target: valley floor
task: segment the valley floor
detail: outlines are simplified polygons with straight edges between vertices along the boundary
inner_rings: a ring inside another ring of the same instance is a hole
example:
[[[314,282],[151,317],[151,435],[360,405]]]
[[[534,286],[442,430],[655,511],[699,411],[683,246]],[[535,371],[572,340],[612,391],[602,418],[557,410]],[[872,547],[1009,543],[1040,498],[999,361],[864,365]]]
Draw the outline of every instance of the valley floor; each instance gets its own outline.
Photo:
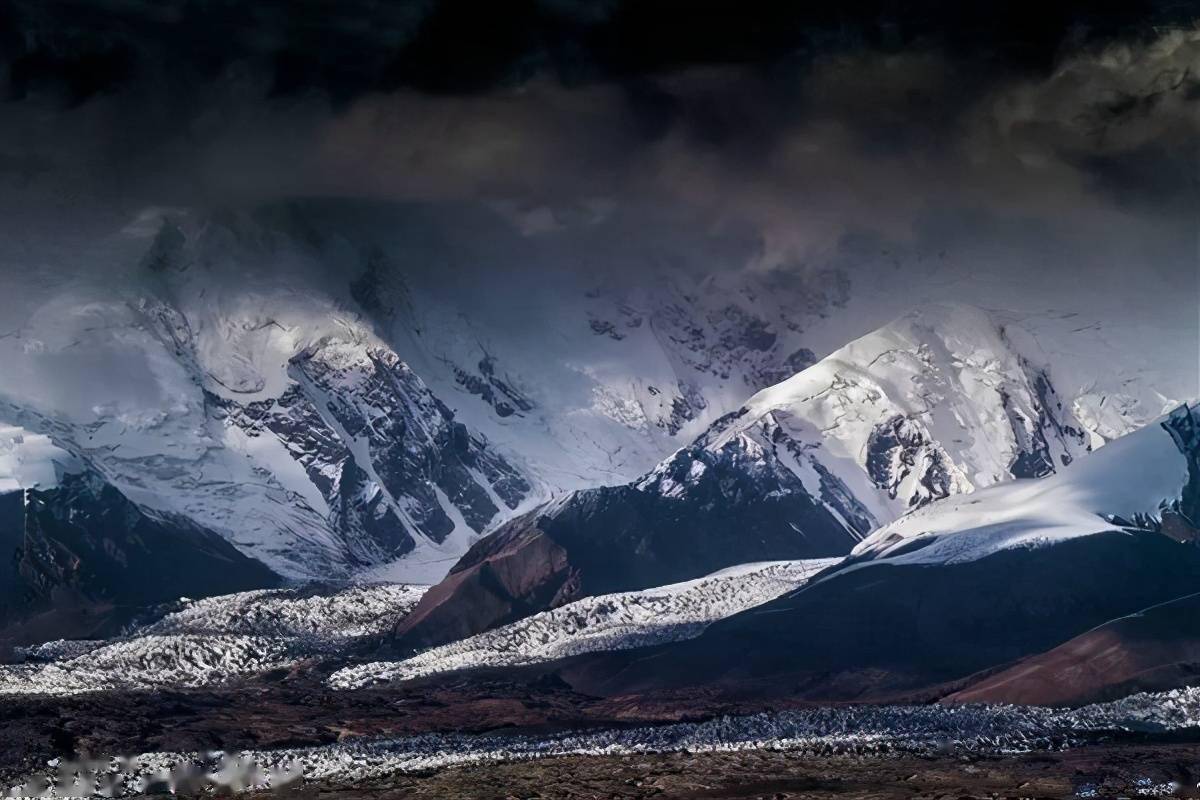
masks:
[[[454,799],[475,800],[610,798],[687,798],[715,800],[858,798],[878,800],[897,798],[1032,798],[1200,797],[1200,742],[1179,743],[1116,743],[1010,756],[815,756],[764,750],[717,753],[678,753],[614,756],[565,757],[535,761],[455,767],[421,774],[401,774],[352,786],[318,785],[295,790],[292,796],[346,800]]]
[[[670,724],[667,716],[582,697],[553,685],[509,685],[480,678],[334,693],[313,677],[294,673],[278,683],[257,680],[211,690],[105,692],[69,697],[10,697],[0,705],[0,784],[16,795],[38,794],[38,785],[22,782],[56,764],[61,778],[75,754],[134,757],[110,794],[133,797],[141,791],[195,795],[191,786],[150,776],[177,775],[189,757],[174,754],[223,750],[276,775],[282,766],[306,782],[280,787],[271,796],[358,798],[797,798],[1200,797],[1200,729],[1193,724],[1196,692],[1137,698],[1074,712],[1005,706],[950,709],[938,706],[805,708],[759,717],[718,717],[701,724]],[[68,788],[57,796],[91,794]],[[233,788],[221,780],[218,795]]]

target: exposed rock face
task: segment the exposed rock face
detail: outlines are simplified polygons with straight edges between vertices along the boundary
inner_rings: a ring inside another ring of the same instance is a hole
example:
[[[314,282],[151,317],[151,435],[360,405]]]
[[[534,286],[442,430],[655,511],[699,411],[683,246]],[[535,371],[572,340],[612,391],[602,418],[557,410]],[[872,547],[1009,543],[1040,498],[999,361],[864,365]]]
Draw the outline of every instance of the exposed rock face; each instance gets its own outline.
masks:
[[[412,551],[415,541],[368,473],[362,468],[334,429],[329,425],[297,384],[275,400],[261,401],[240,405],[215,396],[209,396],[215,419],[237,426],[252,438],[267,435],[275,436],[299,464],[327,503],[329,525],[336,531],[352,564],[365,565]]]
[[[58,487],[46,490],[26,490],[0,495],[0,541],[6,549],[6,578],[0,582],[0,652],[14,645],[61,637],[85,637],[108,634],[146,607],[186,596],[204,596],[278,585],[278,577],[261,564],[242,555],[223,538],[188,521],[147,513],[93,474],[67,475]]]
[[[497,415],[503,418],[532,411],[535,407],[532,401],[514,388],[495,372],[495,358],[486,355],[477,362],[478,373],[476,374],[459,367],[454,367],[455,377],[458,383],[470,393],[478,396],[494,409]]]
[[[1179,449],[1188,458],[1188,479],[1177,501],[1164,511],[1162,518],[1162,531],[1176,540],[1200,544],[1200,406],[1184,406],[1171,413],[1163,423],[1164,429],[1169,433]]]
[[[382,347],[350,347],[337,343],[327,343],[303,352],[292,360],[292,374],[312,395],[323,399],[322,406],[343,436],[361,446],[364,442],[372,466],[388,495],[411,519],[421,535],[440,543],[455,526],[435,493],[440,489],[471,528],[481,531],[499,510],[488,489],[513,509],[530,489],[529,484],[501,458],[487,451],[486,444],[466,429],[394,352]]]
[[[1005,393],[1001,396],[1019,448],[1010,468],[1013,478],[1034,478],[1053,473],[1057,468],[1069,465],[1077,453],[1084,449],[1086,435],[1082,426],[1068,413],[1045,371],[1034,366],[1023,356],[1018,363],[1034,389],[1028,407],[1032,413],[1030,417]]]
[[[532,488],[522,475],[491,450],[485,441],[469,432],[394,352],[382,346],[326,339],[291,358],[288,373],[293,382],[278,398],[241,404],[233,400],[210,397],[224,424],[235,425],[251,437],[274,436],[303,470],[324,501],[326,521],[339,540],[351,566],[367,566],[407,554],[423,541],[442,543],[455,529],[454,513],[472,530],[481,532],[503,507],[514,509]]]
[[[889,498],[895,500],[908,483],[908,504],[914,507],[958,493],[965,488],[953,464],[949,463],[938,443],[929,439],[921,426],[901,414],[873,428],[867,444],[866,469],[875,485],[886,491]]]
[[[503,625],[547,607],[554,607],[578,597],[579,570],[571,564],[566,550],[537,527],[533,519],[523,517],[506,523],[503,535],[487,537],[472,547],[442,582],[432,588],[413,611],[396,627],[402,646],[418,649],[464,638],[480,630]]]

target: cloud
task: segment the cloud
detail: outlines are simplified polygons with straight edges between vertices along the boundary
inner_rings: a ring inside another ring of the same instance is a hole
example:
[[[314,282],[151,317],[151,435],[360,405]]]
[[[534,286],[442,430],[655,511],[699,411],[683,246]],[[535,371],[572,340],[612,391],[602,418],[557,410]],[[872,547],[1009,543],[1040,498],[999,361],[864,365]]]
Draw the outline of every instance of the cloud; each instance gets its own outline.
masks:
[[[932,230],[988,238],[1023,224],[1022,249],[1036,249],[1038,230],[1046,242],[1086,239],[1139,243],[1154,236],[1174,244],[1194,222],[1197,110],[1200,106],[1200,31],[1184,26],[1077,44],[1054,40],[1055,58],[1034,69],[1024,58],[996,57],[996,45],[963,54],[961,44],[979,35],[977,20],[950,18],[950,36],[929,35],[928,24],[909,20],[896,41],[841,34],[821,44],[781,22],[791,49],[751,39],[733,22],[741,47],[670,44],[671,59],[621,66],[606,49],[614,26],[635,25],[621,36],[661,31],[664,19],[629,22],[630,7],[616,1],[598,6],[555,1],[537,4],[536,19],[506,20],[504,57],[492,52],[494,70],[454,90],[388,77],[397,71],[434,69],[430,47],[464,33],[446,17],[453,4],[417,3],[406,10],[335,14],[322,47],[320,15],[306,6],[290,17],[263,6],[254,35],[237,20],[204,16],[196,33],[215,48],[207,71],[200,52],[167,28],[191,19],[187,3],[120,6],[132,17],[108,39],[92,37],[84,20],[71,23],[27,5],[25,31],[49,60],[29,73],[21,99],[0,106],[0,211],[50,230],[68,220],[116,217],[110,228],[148,231],[143,210],[255,206],[301,197],[359,198],[421,204],[475,204],[498,211],[526,239],[624,226],[625,239],[652,238],[651,228],[734,239],[744,262],[718,266],[797,269],[839,258],[848,241],[877,240],[896,250],[931,246]],[[132,66],[89,92],[67,98],[38,88],[72,80],[73,59],[106,48],[129,51]],[[345,65],[296,50],[352,54]],[[546,53],[573,43],[582,49],[573,57]],[[699,22],[679,35],[702,43]]]
[[[1155,40],[1113,44],[1068,59],[1045,80],[1021,83],[998,96],[992,105],[997,132],[1028,159],[1046,158],[1048,153],[1117,153],[1136,149],[1152,142],[1176,147],[1193,142],[1200,123],[1200,29],[1167,30]]]

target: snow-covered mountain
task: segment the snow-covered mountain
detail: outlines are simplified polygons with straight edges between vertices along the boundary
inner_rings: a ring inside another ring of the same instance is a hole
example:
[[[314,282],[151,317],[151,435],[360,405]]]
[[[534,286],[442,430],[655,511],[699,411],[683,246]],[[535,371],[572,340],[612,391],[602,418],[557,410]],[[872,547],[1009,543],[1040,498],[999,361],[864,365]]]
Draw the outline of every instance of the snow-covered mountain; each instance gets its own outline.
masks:
[[[138,505],[210,528],[287,578],[329,577],[370,571],[379,577],[435,582],[488,526],[563,490],[631,479],[755,389],[809,362],[800,320],[829,313],[846,287],[830,280],[832,295],[803,282],[750,276],[705,291],[664,277],[641,289],[553,287],[544,291],[537,308],[558,314],[513,327],[514,312],[488,317],[497,304],[474,302],[481,295],[506,293],[504,285],[461,286],[427,262],[410,281],[396,250],[433,262],[446,258],[439,248],[422,248],[420,220],[411,222],[418,240],[401,247],[372,244],[388,226],[339,228],[339,214],[287,205],[248,215],[153,215],[122,232],[132,275],[109,286],[74,277],[45,291],[0,343],[14,376],[0,387],[0,417],[50,439]],[[510,249],[522,239],[502,226],[486,233]]]
[[[615,653],[564,666],[563,674],[579,691],[622,693],[699,687],[773,696],[791,693],[806,699],[878,698],[909,691],[949,693],[972,676],[1048,650],[1108,622],[1196,595],[1200,572],[1200,409],[1184,406],[1161,421],[1082,457],[1056,474],[1009,483],[937,501],[876,532],[856,547],[853,555],[797,590],[769,603],[717,622],[694,640],[663,646],[633,659]],[[1045,689],[1047,696],[1068,697],[1062,686],[1045,686],[1033,665],[1087,661],[1086,641],[1007,672],[1003,683],[984,681],[991,701],[1020,700]],[[1140,655],[1146,667],[1167,667],[1195,641],[1191,626],[1173,630],[1149,622],[1141,628],[1148,649]],[[1128,671],[1116,667],[1110,674],[1089,670],[1074,673],[1080,697],[1101,696],[1131,679]],[[1182,685],[1194,678],[1194,666],[1183,663],[1143,685]],[[1117,648],[1138,646],[1096,635],[1089,641]],[[1113,648],[1114,664],[1126,660]]]
[[[746,560],[819,557],[844,554],[872,530],[932,501],[1009,480],[1051,474],[1089,450],[1088,436],[1058,394],[1026,333],[970,306],[937,306],[914,312],[846,346],[793,377],[754,395],[742,408],[716,421],[705,433],[632,484],[577,491],[500,527],[489,539],[476,545],[406,621],[401,633],[414,647],[506,622],[545,603],[556,604],[591,594],[630,590],[687,579]]]
[[[195,231],[192,239],[165,221],[151,245],[144,268],[152,273],[141,294],[90,301],[61,294],[55,297],[57,319],[32,318],[25,339],[27,369],[89,354],[98,364],[77,363],[79,371],[97,380],[92,404],[64,405],[62,393],[22,399],[22,386],[7,387],[4,415],[48,437],[139,505],[190,520],[222,534],[241,550],[288,577],[335,577],[408,555],[407,568],[421,579],[436,578],[494,518],[511,513],[532,490],[529,481],[452,412],[362,319],[312,286],[283,287],[255,265],[292,254],[291,242],[254,238],[244,231],[216,224]],[[107,387],[95,368],[110,366],[139,380]],[[88,339],[80,342],[78,328],[88,329]]]
[[[737,412],[714,425],[689,448],[685,448],[641,480],[638,487],[681,496],[710,459],[748,455],[799,478],[811,496],[820,497],[842,516],[847,528],[861,534],[928,502],[1016,478],[1040,477],[1066,465],[1090,449],[1084,429],[1059,396],[1046,366],[1035,361],[1039,354],[1019,326],[1005,325],[982,310],[966,306],[935,306],[913,312],[831,354],[817,365],[757,394]]]
[[[529,230],[491,211],[309,202],[233,214],[151,208],[95,248],[62,253],[89,263],[32,268],[0,310],[0,420],[48,437],[140,507],[193,521],[290,579],[368,574],[397,580],[436,581],[483,531],[568,491],[629,483],[702,433],[709,454],[744,447],[750,462],[787,413],[729,419],[751,394],[790,376],[919,299],[910,274],[883,285],[857,284],[851,265],[759,270],[713,268],[727,254],[718,246],[668,232],[637,248],[619,246],[618,221],[591,217],[561,228]],[[764,468],[785,483],[843,498],[821,502],[857,535],[928,499],[1018,474],[1037,474],[1158,414],[1187,378],[1161,368],[1129,387],[1148,368],[1069,310],[980,313],[984,337],[905,356],[892,370],[902,382],[921,373],[922,387],[886,388],[889,399],[876,404],[870,387],[807,403],[822,425],[838,421],[834,437],[817,459],[774,450]],[[968,405],[987,394],[985,418],[913,410],[952,395]],[[667,492],[694,467],[686,453],[651,482]],[[874,435],[869,471],[834,464]],[[779,434],[810,455],[821,426]],[[955,442],[953,431],[978,424],[969,442]],[[1077,366],[1092,360],[1106,364],[1103,377]],[[833,402],[865,408],[843,415]],[[873,352],[889,364],[886,341]]]

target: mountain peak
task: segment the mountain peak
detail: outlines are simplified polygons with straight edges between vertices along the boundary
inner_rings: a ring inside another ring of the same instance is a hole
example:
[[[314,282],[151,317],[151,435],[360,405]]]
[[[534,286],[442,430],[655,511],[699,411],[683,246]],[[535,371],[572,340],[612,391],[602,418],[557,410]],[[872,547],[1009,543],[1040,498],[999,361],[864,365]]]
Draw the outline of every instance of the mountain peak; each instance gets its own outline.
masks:
[[[969,491],[1017,477],[1034,477],[1054,472],[1089,449],[1083,428],[1057,393],[1047,369],[1037,365],[1037,355],[1013,343],[1029,335],[1014,336],[988,312],[968,305],[938,305],[916,310],[852,342],[789,379],[755,394],[742,409],[700,439],[706,447],[719,450],[735,437],[754,435],[755,430],[782,430],[808,453],[820,453],[830,469],[839,463],[854,465],[887,495],[889,509],[875,508],[882,521],[936,498]]]

